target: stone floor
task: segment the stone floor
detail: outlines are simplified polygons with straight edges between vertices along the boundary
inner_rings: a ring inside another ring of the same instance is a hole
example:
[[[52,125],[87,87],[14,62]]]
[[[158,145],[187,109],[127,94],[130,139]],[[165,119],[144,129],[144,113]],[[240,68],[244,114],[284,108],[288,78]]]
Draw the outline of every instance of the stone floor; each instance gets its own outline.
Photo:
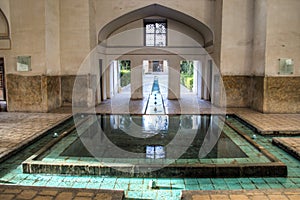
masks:
[[[70,116],[73,109],[69,107],[56,110],[52,113],[0,113],[0,162],[7,156],[26,144],[38,137],[45,131],[56,125],[56,124]],[[115,192],[99,190],[83,190],[54,188],[32,187],[0,185],[0,199],[94,199],[117,199],[123,198]],[[255,127],[261,134],[278,133],[292,134],[300,132],[300,114],[263,114],[246,108],[240,109],[234,108],[226,109],[226,113],[234,113]],[[261,199],[300,199],[300,189],[282,189],[278,190],[257,190],[237,191],[233,190],[221,191],[183,191],[182,199]],[[168,114],[174,114],[187,113],[192,114],[197,113],[203,114],[220,113],[224,114],[224,110],[211,106],[208,102],[200,100],[189,94],[182,96],[181,101],[175,101],[165,100],[165,109]],[[100,105],[90,111],[97,113],[120,113],[143,114],[145,111],[145,103],[146,99],[138,101],[129,101],[128,94],[124,94],[115,99],[105,101]],[[285,142],[287,146],[293,146],[295,143],[294,139],[284,138]],[[299,145],[296,150],[299,151]]]
[[[262,134],[300,134],[300,114],[265,114],[248,109],[228,109],[247,122],[252,125]]]
[[[38,113],[20,113],[0,112],[0,156],[0,161],[10,154],[28,143],[56,125],[63,120],[70,116],[70,114]]]
[[[300,160],[300,138],[293,138],[287,137],[285,138],[281,137],[280,137],[273,138],[272,142],[280,147]]]
[[[196,200],[299,200],[300,198],[300,189],[287,189],[283,190],[279,189],[280,190],[249,190],[227,191],[183,191],[182,195],[182,199],[185,200],[191,200],[189,199]]]
[[[57,200],[67,200],[71,199],[78,200],[106,200],[104,199],[120,200],[124,198],[124,193],[120,190],[101,190],[101,191],[94,189],[78,189],[64,188],[42,187],[18,186],[0,185],[0,199],[2,200],[23,199],[46,200],[56,199]]]

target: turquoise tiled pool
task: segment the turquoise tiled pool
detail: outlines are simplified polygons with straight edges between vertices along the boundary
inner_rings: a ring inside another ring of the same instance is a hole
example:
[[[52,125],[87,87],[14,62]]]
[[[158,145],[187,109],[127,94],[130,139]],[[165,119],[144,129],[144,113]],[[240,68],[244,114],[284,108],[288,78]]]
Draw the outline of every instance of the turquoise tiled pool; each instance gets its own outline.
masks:
[[[174,177],[192,178],[209,177],[233,177],[268,176],[286,176],[286,166],[268,153],[263,150],[249,138],[245,138],[242,132],[235,130],[234,126],[228,122],[224,125],[224,117],[217,115],[95,115],[87,115],[81,118],[81,124],[74,130],[63,132],[60,137],[54,140],[32,156],[23,163],[23,173],[46,173],[80,175],[103,175],[123,177],[159,177],[163,178]],[[200,152],[206,153],[201,157]]]
[[[110,176],[98,176],[84,175],[78,176],[74,175],[34,174],[27,174],[23,173],[21,163],[29,157],[39,149],[46,145],[52,139],[52,134],[49,134],[25,149],[20,153],[12,157],[0,164],[0,184],[31,185],[36,186],[47,186],[81,188],[110,189],[120,189],[124,190],[126,198],[131,199],[180,199],[181,191],[184,190],[235,190],[244,189],[248,190],[253,189],[300,188],[300,161],[291,156],[276,146],[272,145],[272,136],[263,136],[257,135],[256,142],[260,144],[288,166],[288,176],[284,178],[282,177],[271,177],[231,178],[125,178]],[[231,117],[226,119],[251,137],[255,133],[252,129]],[[159,188],[157,189],[149,189],[148,187],[150,180],[155,180]]]

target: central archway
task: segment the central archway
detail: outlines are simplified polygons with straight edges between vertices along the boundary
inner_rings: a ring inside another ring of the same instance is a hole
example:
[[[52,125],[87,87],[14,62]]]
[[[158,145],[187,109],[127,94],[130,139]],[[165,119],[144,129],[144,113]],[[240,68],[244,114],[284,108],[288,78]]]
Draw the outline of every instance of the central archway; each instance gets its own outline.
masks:
[[[144,99],[142,84],[143,78],[143,60],[153,60],[158,59],[162,61],[165,60],[174,70],[168,71],[169,80],[167,91],[168,91],[167,98],[171,100],[181,99],[181,91],[180,81],[181,83],[180,69],[181,61],[188,60],[192,62],[196,66],[195,70],[194,81],[195,87],[191,91],[195,93],[200,98],[209,100],[203,91],[212,90],[212,85],[207,90],[205,87],[206,83],[212,82],[212,80],[203,80],[202,76],[205,72],[208,66],[207,62],[209,55],[205,48],[213,49],[213,32],[208,26],[193,17],[179,11],[157,4],[153,4],[148,6],[132,11],[113,20],[104,26],[98,33],[99,50],[103,54],[105,66],[112,70],[111,62],[116,63],[116,57],[123,57],[124,60],[131,58],[131,63],[135,67],[140,66],[139,70],[131,71],[131,81],[133,81],[131,85],[131,99]],[[167,39],[166,46],[160,46],[159,48],[146,46],[145,37],[145,23],[150,20],[163,20],[167,22]],[[105,75],[107,84],[108,88],[103,88],[107,94],[107,98],[111,98],[111,94],[114,94],[118,91],[111,91],[114,85],[119,85],[116,82],[112,83],[111,79],[112,75]],[[132,59],[135,55],[139,57],[139,61],[135,62],[136,59]],[[208,76],[205,75],[207,79],[212,79],[212,75]],[[177,55],[175,60],[171,57]],[[182,59],[177,59],[179,57]]]
[[[98,36],[98,40],[99,44],[109,38],[112,33],[119,28],[125,25],[140,19],[142,19],[153,16],[158,16],[180,22],[188,26],[196,31],[202,35],[204,41],[201,45],[205,48],[213,46],[213,31],[206,25],[200,21],[188,15],[173,9],[157,4],[153,4],[148,6],[138,9],[128,13],[117,18],[105,25],[99,32]]]

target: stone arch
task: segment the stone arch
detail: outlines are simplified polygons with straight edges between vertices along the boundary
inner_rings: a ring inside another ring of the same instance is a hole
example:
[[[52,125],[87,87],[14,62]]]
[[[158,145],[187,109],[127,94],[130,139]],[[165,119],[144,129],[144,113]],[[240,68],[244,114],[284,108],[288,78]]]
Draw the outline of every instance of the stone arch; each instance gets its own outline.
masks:
[[[10,36],[10,32],[9,23],[7,18],[1,8],[0,9],[0,49],[2,50],[6,50],[11,48]]]
[[[201,34],[203,36],[204,42],[203,47],[205,48],[213,46],[213,32],[207,25],[196,19],[188,15],[176,10],[157,4],[151,4],[151,5],[135,10],[117,18],[104,26],[98,33],[98,42],[100,43],[104,41],[109,38],[112,33],[119,28],[127,24],[137,20],[153,16],[158,16],[177,21],[182,23],[190,27]]]
[[[9,38],[10,33],[9,30],[9,24],[7,19],[5,15],[1,9],[0,7],[0,39],[5,39]]]

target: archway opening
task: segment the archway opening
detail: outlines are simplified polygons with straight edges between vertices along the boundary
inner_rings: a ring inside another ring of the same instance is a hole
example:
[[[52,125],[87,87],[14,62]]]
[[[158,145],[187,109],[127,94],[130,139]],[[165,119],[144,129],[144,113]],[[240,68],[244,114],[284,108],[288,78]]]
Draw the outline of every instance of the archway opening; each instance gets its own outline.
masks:
[[[110,88],[117,88],[109,86],[110,90],[107,98],[111,98],[114,94],[129,91],[132,100],[143,99],[148,95],[155,76],[159,76],[161,85],[165,86],[162,91],[164,96],[169,99],[180,99],[182,93],[188,92],[202,98],[206,85],[202,83],[203,89],[200,84],[203,80],[201,72],[197,63],[204,63],[207,58],[208,54],[204,48],[213,46],[213,33],[210,28],[198,20],[179,11],[156,4],[152,4],[143,8],[138,9],[117,18],[106,25],[99,31],[98,38],[101,51],[106,59],[106,63],[118,62],[117,77],[123,77],[117,82],[118,90]],[[181,60],[187,61],[190,67],[188,77],[181,76]],[[131,70],[126,72],[121,69],[120,60],[124,61],[131,60]],[[112,85],[116,85],[115,75],[109,75],[110,79],[114,79]],[[181,89],[180,83],[183,83],[185,90]],[[170,73],[169,66],[174,70]],[[125,91],[123,87],[128,87]],[[206,64],[202,67],[207,67]],[[181,59],[174,58],[174,56]]]

